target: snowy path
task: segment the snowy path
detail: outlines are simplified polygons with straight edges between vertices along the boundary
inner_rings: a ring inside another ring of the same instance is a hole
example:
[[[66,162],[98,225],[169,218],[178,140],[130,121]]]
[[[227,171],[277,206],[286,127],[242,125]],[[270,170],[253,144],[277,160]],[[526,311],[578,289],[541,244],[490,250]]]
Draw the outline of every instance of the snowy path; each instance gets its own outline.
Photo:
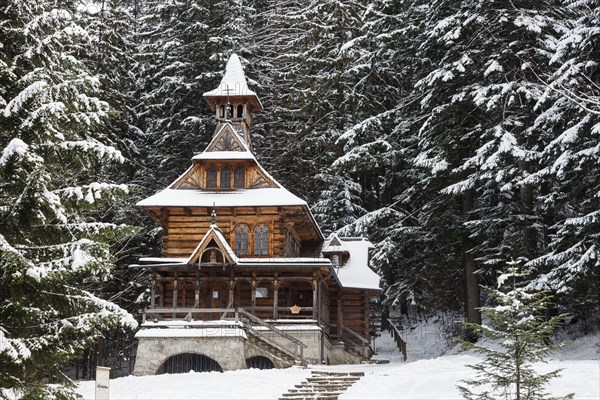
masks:
[[[306,369],[297,367],[277,370],[243,370],[220,373],[198,373],[137,377],[130,376],[111,380],[110,385],[111,399],[220,399],[276,399],[309,376],[312,370],[327,371],[360,371],[365,373],[364,377],[339,396],[339,400],[392,399],[404,400],[433,399],[459,399],[456,383],[471,376],[474,372],[465,365],[479,362],[479,357],[471,354],[446,355],[435,358],[411,361],[409,346],[409,362],[404,363],[397,361],[400,357],[393,351],[393,347],[384,335],[377,345],[380,358],[392,358],[391,364],[362,364],[358,365],[314,366]],[[600,400],[600,362],[598,352],[599,335],[580,339],[564,350],[548,363],[539,365],[538,369],[543,372],[563,367],[562,376],[552,381],[548,388],[551,393],[556,396],[574,392],[576,400]],[[94,382],[80,382],[78,391],[86,399],[94,399]],[[412,360],[433,350],[414,347]]]

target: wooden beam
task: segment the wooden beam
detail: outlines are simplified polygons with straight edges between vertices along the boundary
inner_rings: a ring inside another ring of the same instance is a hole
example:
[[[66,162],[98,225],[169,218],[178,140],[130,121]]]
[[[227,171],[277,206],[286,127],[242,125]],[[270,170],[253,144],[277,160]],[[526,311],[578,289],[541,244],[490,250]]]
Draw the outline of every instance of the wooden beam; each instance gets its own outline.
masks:
[[[155,299],[156,291],[155,293],[156,285],[156,275],[157,275],[155,271],[152,271],[152,275],[151,292],[151,302],[150,306],[152,310],[153,309],[155,308]]]
[[[161,219],[161,224],[163,228],[164,235],[168,235],[168,225],[169,209],[165,207],[162,207],[161,210],[161,214],[160,221]]]
[[[280,282],[276,278],[273,282],[274,291],[273,310],[273,319],[276,320],[278,319],[278,292],[280,284]]]
[[[338,339],[342,337],[344,327],[343,314],[343,296],[344,295],[339,292],[338,291],[337,302],[337,335]]]
[[[257,283],[255,274],[254,273],[252,278],[251,285],[251,313],[254,315],[256,311],[256,291]]]
[[[178,288],[177,287],[177,279],[178,275],[176,270],[173,282],[173,302],[172,306],[174,310],[175,310],[177,307]],[[173,311],[173,315],[172,316],[174,320],[176,318],[176,314],[175,311]]]
[[[317,311],[318,307],[317,302],[318,302],[317,293],[317,287],[318,283],[316,277],[316,272],[313,276],[312,284],[313,290],[313,299],[312,303],[313,313],[313,319],[317,321]]]

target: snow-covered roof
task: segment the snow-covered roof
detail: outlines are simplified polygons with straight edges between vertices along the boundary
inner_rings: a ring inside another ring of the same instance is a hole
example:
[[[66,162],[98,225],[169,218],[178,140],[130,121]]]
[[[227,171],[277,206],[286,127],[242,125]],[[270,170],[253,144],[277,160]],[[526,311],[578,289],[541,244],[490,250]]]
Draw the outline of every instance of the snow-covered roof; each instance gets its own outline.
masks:
[[[249,151],[205,151],[199,154],[192,157],[192,160],[236,160],[240,159],[249,160],[255,160],[254,155]]]
[[[374,248],[373,244],[363,238],[345,238],[341,237],[339,238],[349,252],[349,257],[342,267],[336,267],[332,268],[337,280],[343,288],[353,288],[373,290],[380,290],[380,278],[369,266],[369,249]]]
[[[185,258],[162,257],[161,257],[143,257],[139,259],[140,262],[151,263],[172,263],[177,264],[186,263],[188,259],[187,257]]]
[[[269,258],[239,258],[237,264],[238,267],[292,267],[296,268],[299,267],[330,267],[331,263],[329,259],[325,258],[307,257],[287,257],[283,258],[277,257],[271,257]]]
[[[240,189],[229,191],[209,191],[193,189],[165,189],[139,202],[135,205],[143,207],[162,207],[166,206],[177,207],[239,207],[278,206],[292,205],[307,206],[306,202],[288,191],[281,187],[276,188]]]
[[[324,253],[342,253],[349,254],[349,249],[345,246],[344,242],[335,234],[327,240],[324,244],[322,251]]]
[[[227,242],[219,228],[213,223],[202,239],[186,261],[186,263],[192,263],[196,259],[201,256],[200,252],[208,241],[214,238],[218,242],[218,246],[219,245],[234,264],[238,262],[238,258]]]
[[[219,337],[237,337],[248,338],[243,328],[227,326],[229,327],[195,328],[154,328],[142,329],[136,333],[135,338],[196,338]]]
[[[237,54],[232,54],[229,59],[226,66],[224,75],[218,87],[203,94],[204,98],[218,97],[250,96],[254,98],[259,109],[263,108],[255,92],[251,90],[248,86],[241,62]]]

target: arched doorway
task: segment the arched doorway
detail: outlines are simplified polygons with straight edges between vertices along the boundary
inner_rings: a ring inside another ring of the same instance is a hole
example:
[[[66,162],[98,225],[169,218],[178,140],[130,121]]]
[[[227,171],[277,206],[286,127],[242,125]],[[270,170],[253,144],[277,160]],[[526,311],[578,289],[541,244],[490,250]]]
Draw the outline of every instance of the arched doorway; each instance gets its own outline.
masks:
[[[191,371],[200,372],[211,372],[213,371],[224,372],[218,362],[211,358],[204,355],[192,353],[183,353],[170,357],[164,361],[157,371],[157,375],[162,374],[168,374],[187,373]]]
[[[247,366],[248,368],[265,369],[272,369],[275,367],[272,361],[269,359],[265,357],[261,356],[256,356],[249,358],[246,360]]]

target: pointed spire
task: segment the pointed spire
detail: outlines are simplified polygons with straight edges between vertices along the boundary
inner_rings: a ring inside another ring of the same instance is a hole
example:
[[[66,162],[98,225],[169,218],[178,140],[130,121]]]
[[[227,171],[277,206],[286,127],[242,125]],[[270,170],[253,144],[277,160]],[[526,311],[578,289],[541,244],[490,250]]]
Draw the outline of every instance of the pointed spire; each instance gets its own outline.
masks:
[[[218,104],[227,104],[234,98],[249,105],[252,111],[261,111],[262,105],[256,93],[249,88],[246,79],[241,62],[237,54],[232,54],[229,59],[226,66],[224,75],[218,87],[208,92],[204,93],[203,97],[208,101],[213,111]]]

